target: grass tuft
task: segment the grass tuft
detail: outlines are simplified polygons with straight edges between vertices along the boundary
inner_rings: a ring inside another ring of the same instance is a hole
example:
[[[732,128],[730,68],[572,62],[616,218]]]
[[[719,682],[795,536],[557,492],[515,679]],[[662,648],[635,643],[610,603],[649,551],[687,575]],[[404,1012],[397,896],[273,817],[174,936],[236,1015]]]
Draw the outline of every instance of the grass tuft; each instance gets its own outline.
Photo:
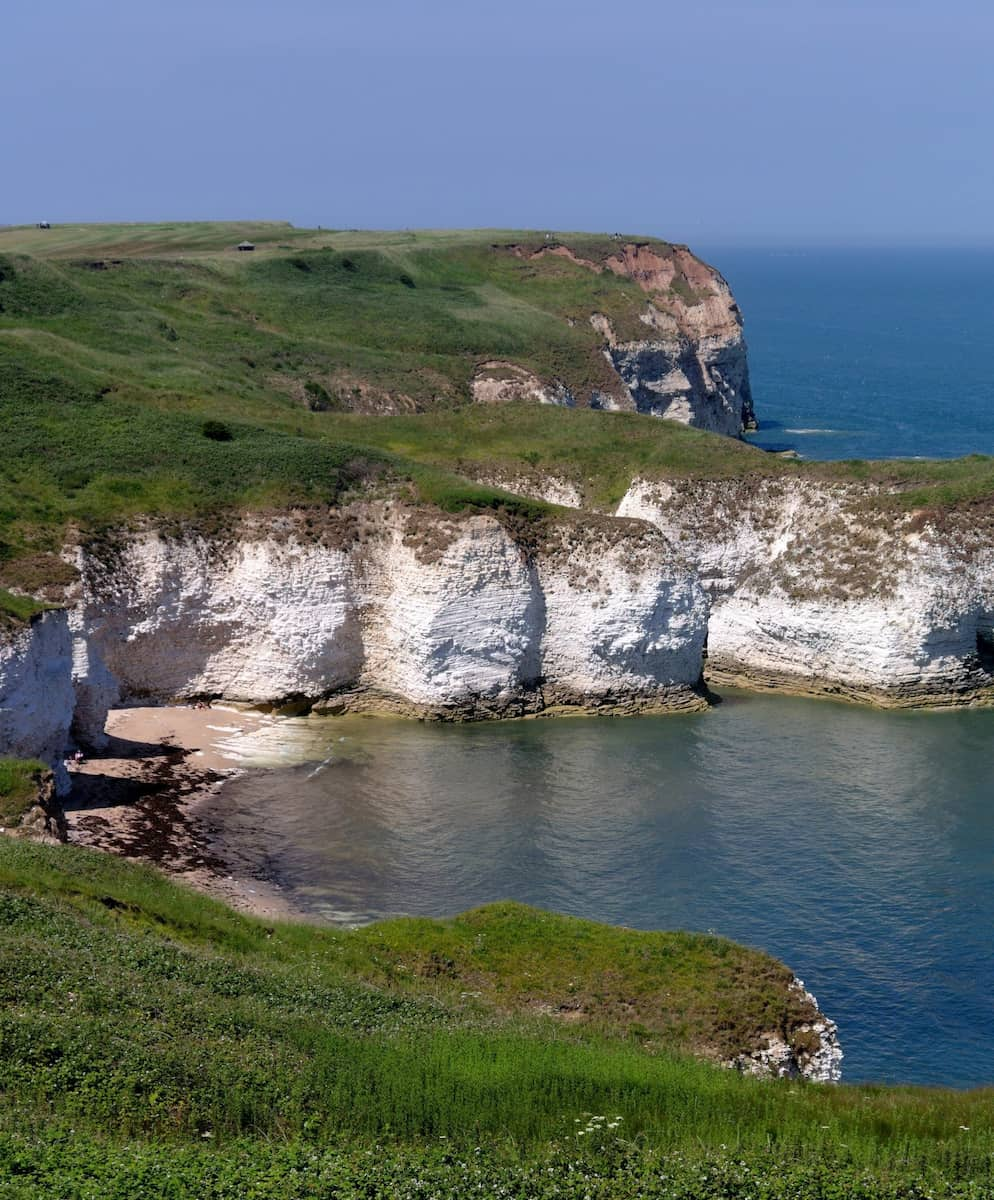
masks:
[[[42,778],[49,768],[37,760],[23,760],[5,757],[0,759],[0,827],[16,827],[25,813],[37,801]]]

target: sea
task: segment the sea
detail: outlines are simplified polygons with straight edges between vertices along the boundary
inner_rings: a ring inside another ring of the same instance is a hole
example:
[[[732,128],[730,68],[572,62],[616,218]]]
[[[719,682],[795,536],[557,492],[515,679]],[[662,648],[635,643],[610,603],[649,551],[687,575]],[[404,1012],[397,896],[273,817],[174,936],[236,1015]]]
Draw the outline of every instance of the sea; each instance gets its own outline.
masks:
[[[994,1084],[994,711],[884,712],[835,702],[731,691],[708,713],[681,716],[508,722],[449,727],[362,717],[292,720],[272,726],[254,752],[255,767],[220,792],[210,815],[219,832],[244,849],[246,868],[280,883],[291,899],[317,919],[352,925],[397,914],[449,915],[503,897],[633,928],[709,930],[773,953],[792,967],[839,1026],[845,1080],[973,1087]],[[814,459],[940,457],[994,452],[994,250],[771,250],[714,247],[704,255],[726,275],[744,312],[759,429],[754,442]]]
[[[749,440],[768,449],[792,449],[812,459],[951,457],[994,453],[994,249],[755,249],[704,247],[703,254],[727,279],[744,315],[752,382],[760,431]]]

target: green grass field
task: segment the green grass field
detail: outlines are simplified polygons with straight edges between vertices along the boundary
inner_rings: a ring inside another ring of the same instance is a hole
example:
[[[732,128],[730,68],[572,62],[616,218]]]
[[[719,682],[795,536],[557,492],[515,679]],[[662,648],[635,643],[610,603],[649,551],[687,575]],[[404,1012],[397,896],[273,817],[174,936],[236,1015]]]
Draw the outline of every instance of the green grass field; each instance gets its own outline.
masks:
[[[517,258],[506,246],[541,247],[541,236],[527,231],[313,231],[278,223],[179,224],[0,229],[0,553],[0,587],[39,594],[66,574],[55,556],[70,526],[91,530],[142,514],[199,515],[289,504],[336,504],[348,496],[391,487],[452,510],[510,503],[497,492],[466,481],[465,474],[559,475],[575,481],[589,504],[610,510],[634,477],[807,476],[886,483],[896,490],[889,503],[921,509],[987,505],[994,492],[994,460],[977,456],[951,462],[808,464],[780,460],[737,442],[640,416],[522,405],[479,407],[469,402],[469,381],[481,362],[501,358],[524,365],[546,380],[563,379],[580,395],[604,381],[600,340],[587,319],[592,311],[607,312],[621,329],[645,302],[632,281],[556,258]],[[591,235],[562,235],[575,250],[601,261],[617,244]],[[229,441],[204,436],[209,420],[229,427]],[[386,397],[410,411],[386,415],[374,410]],[[232,249],[245,236],[258,246],[251,256]],[[526,517],[542,518],[543,505],[521,507]],[[0,611],[17,616],[8,599]]]
[[[713,1195],[744,1196],[982,1195],[967,1189],[969,1179],[990,1181],[994,1128],[991,1094],[904,1088],[830,1086],[752,1080],[687,1057],[687,1045],[720,1036],[728,1005],[764,1020],[763,1005],[776,1005],[777,966],[768,959],[712,937],[632,933],[503,904],[447,921],[396,921],[351,932],[253,921],[135,866],[90,851],[0,840],[0,1196],[123,1195],[126,1181],[142,1180],[142,1195],[331,1196],[336,1178],[344,1195],[412,1195],[422,1171],[448,1196],[475,1182],[521,1195]],[[538,1013],[533,1002],[579,995],[601,1019],[569,1022]],[[629,998],[655,1030],[623,1020],[611,995]],[[932,1192],[909,1191],[913,1179],[931,1180]],[[688,1190],[706,1174],[715,1189]]]

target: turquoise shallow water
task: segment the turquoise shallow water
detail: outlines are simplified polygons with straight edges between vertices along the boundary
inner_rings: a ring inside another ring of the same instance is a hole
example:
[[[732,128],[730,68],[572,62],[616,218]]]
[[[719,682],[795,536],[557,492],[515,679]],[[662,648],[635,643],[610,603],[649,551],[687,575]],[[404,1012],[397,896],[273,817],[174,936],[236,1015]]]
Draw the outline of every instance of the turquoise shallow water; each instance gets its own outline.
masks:
[[[440,726],[363,718],[294,721],[278,731],[291,758],[308,758],[307,766],[245,775],[221,795],[213,818],[240,845],[257,844],[256,868],[279,879],[314,916],[357,922],[395,913],[448,914],[503,897],[634,927],[708,929],[771,951],[794,967],[841,1027],[846,1078],[968,1085],[994,1083],[994,818],[990,770],[994,712],[887,713],[821,701],[730,693],[723,704],[706,714],[636,719],[583,719]]]
[[[700,247],[700,251],[725,274],[744,314],[754,395],[761,428],[753,440],[766,447],[793,448],[806,457],[826,459],[920,456],[948,457],[974,453],[994,454],[994,372],[992,368],[992,332],[994,328],[994,249],[778,250]]]

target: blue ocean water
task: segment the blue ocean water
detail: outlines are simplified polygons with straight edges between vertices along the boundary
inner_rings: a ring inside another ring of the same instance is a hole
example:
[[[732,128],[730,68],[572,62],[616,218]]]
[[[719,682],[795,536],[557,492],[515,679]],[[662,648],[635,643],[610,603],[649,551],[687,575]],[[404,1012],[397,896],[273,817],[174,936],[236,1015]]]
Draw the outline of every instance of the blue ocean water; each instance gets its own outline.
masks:
[[[994,249],[750,249],[696,247],[728,280],[744,314],[759,433],[749,440],[768,448],[793,448],[806,457],[823,459],[957,456],[972,453],[994,454]]]
[[[796,970],[839,1026],[845,1079],[971,1086],[994,1083],[994,817],[990,768],[994,715],[992,711],[886,712],[822,700],[729,692],[711,712],[683,716],[500,722],[463,726],[356,717],[294,720],[273,728],[290,760],[310,760],[296,768],[248,773],[228,786],[212,804],[211,819],[248,856],[247,869],[278,879],[295,902],[318,918],[357,923],[400,913],[446,916],[501,897],[633,928],[710,930],[772,952]]]

